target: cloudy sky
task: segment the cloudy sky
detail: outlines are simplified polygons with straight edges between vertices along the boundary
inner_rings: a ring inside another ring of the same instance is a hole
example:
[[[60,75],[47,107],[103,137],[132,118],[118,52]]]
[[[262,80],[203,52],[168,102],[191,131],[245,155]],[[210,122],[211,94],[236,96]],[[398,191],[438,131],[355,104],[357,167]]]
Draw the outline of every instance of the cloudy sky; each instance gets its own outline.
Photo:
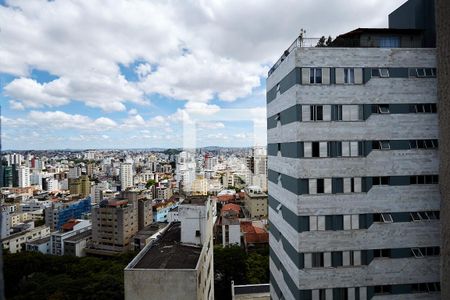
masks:
[[[182,147],[184,125],[196,119],[196,143],[200,146],[210,145],[243,146],[265,143],[265,80],[268,70],[304,27],[307,37],[335,36],[358,27],[387,27],[387,14],[402,4],[405,0],[204,0],[102,0],[55,0],[0,0],[0,100],[2,104],[3,149],[121,148]]]

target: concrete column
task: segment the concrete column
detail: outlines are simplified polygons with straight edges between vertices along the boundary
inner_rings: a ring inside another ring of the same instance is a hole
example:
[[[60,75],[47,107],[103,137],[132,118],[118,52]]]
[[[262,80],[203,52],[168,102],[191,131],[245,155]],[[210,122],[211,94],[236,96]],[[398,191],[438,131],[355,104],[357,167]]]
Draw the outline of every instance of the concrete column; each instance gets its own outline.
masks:
[[[440,155],[440,172],[441,206],[441,237],[442,241],[441,256],[441,281],[442,299],[450,299],[450,17],[450,2],[447,0],[437,0],[436,10],[437,22],[437,53],[438,87],[438,98],[440,133],[439,149]]]

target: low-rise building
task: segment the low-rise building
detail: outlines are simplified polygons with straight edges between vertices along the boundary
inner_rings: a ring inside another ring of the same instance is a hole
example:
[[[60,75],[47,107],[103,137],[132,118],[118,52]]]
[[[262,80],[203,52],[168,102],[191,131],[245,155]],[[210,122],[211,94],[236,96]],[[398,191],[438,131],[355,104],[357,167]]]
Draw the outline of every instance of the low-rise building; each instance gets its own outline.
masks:
[[[3,248],[11,253],[15,253],[20,252],[25,249],[25,244],[28,242],[43,238],[50,235],[50,228],[47,226],[40,226],[35,228],[34,228],[17,233],[16,234],[12,234],[6,238],[2,239],[2,244]]]
[[[25,247],[26,247],[26,251],[33,252],[39,252],[45,254],[50,254],[50,241],[51,237],[49,236],[46,237],[28,242],[26,242]]]
[[[72,256],[83,257],[87,254],[85,250],[88,244],[92,239],[92,231],[90,228],[89,230],[83,231],[65,239],[64,242],[64,255],[68,255]]]
[[[264,218],[268,216],[268,198],[267,194],[263,192],[261,188],[257,186],[250,186],[245,188],[245,197],[244,204],[245,202],[245,207],[249,213],[251,218]]]
[[[87,220],[75,219],[73,219],[64,224],[63,224],[60,230],[52,233],[50,243],[51,251],[50,249],[51,254],[56,255],[65,255],[65,240],[76,235],[90,230],[92,227],[91,221]]]

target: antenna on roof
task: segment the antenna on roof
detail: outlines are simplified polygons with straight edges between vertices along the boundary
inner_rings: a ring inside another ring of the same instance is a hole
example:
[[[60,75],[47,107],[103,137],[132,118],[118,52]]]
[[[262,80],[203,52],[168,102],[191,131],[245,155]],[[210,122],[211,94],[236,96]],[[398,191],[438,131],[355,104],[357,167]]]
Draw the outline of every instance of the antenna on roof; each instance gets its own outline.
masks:
[[[297,40],[297,47],[302,47],[303,45],[303,40],[305,33],[306,35],[306,30],[305,30],[302,28],[301,27],[300,33]]]

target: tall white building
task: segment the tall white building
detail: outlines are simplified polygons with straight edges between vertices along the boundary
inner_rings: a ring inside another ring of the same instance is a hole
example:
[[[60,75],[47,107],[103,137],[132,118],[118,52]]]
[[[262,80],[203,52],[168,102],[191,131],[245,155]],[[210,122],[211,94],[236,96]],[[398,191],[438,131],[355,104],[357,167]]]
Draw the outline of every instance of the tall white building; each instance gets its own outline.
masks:
[[[5,157],[8,164],[8,166],[15,165],[21,165],[24,160],[24,156],[20,154],[14,153],[10,154],[7,154]]]
[[[133,164],[129,162],[125,162],[120,165],[120,177],[121,189],[122,191],[128,188],[133,186]]]
[[[438,120],[436,112],[436,67],[435,48],[421,48],[421,32],[416,30],[358,29],[335,39],[342,47],[302,47],[306,41],[297,40],[270,71],[267,84],[268,142],[271,299],[359,299],[439,299],[440,196],[438,182]]]
[[[30,168],[25,166],[21,166],[17,169],[18,175],[18,186],[21,187],[29,187],[31,186],[30,179]]]
[[[177,186],[187,192],[191,191],[193,181],[196,179],[196,163],[194,154],[187,151],[184,151],[179,153],[177,157],[176,172],[175,176],[177,181]]]
[[[68,177],[70,179],[75,179],[81,176],[82,175],[82,171],[81,167],[77,166],[74,166],[69,168]]]

